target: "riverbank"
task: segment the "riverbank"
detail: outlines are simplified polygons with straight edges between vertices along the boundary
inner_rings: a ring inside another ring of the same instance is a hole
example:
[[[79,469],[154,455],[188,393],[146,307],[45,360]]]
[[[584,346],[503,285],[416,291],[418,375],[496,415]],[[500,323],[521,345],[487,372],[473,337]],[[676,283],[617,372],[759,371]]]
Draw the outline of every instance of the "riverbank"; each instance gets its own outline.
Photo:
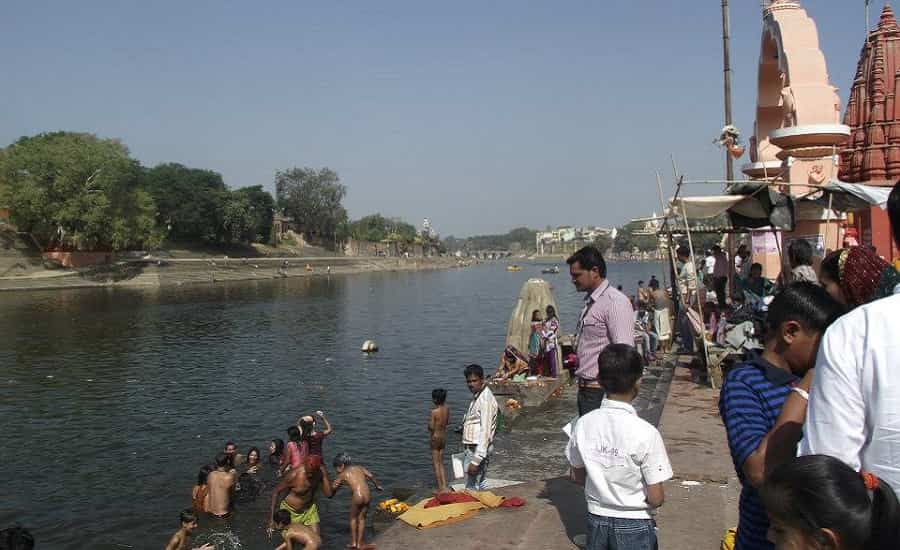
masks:
[[[208,257],[131,261],[76,270],[45,270],[26,275],[0,278],[0,291],[52,290],[70,288],[113,287],[157,287],[196,284],[214,284],[232,281],[265,280],[388,271],[416,271],[457,267],[459,261],[454,258],[315,257],[215,258]]]
[[[487,548],[578,548],[583,541],[586,509],[582,489],[564,478],[569,468],[562,454],[566,438],[559,428],[571,419],[575,408],[576,388],[569,386],[557,400],[536,413],[520,417],[510,432],[499,439],[492,466],[491,477],[522,480],[526,482],[494,490],[499,495],[525,497],[527,506],[517,509],[501,509],[482,512],[468,520],[433,529],[417,530],[397,521],[375,539],[375,544],[381,550],[406,548],[439,549],[453,547],[459,550]],[[731,465],[723,426],[715,410],[719,392],[693,383],[689,369],[670,363],[650,370],[635,405],[642,417],[658,426],[663,436],[676,477],[665,484],[666,502],[657,517],[660,547],[669,550],[692,550],[696,548],[717,548],[725,529],[736,525],[739,488]]]

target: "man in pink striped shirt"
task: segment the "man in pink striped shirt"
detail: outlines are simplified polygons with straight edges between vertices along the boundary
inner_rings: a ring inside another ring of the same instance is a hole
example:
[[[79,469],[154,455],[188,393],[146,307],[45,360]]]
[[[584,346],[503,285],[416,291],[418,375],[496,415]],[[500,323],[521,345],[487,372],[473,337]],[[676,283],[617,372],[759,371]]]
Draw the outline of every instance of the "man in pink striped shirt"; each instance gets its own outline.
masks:
[[[597,380],[599,355],[611,342],[634,346],[634,311],[630,299],[612,286],[606,278],[607,273],[606,264],[600,251],[595,246],[586,246],[567,259],[571,278],[576,290],[587,294],[576,330],[576,346],[578,365],[575,372],[578,382],[578,410],[580,416],[600,407],[605,391]]]

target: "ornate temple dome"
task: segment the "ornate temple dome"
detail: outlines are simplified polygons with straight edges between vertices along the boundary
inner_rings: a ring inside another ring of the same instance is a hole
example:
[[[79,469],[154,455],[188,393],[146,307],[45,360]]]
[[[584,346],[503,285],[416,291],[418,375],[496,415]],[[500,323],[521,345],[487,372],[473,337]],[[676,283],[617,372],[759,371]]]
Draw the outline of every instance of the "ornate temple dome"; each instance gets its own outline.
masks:
[[[846,149],[842,150],[839,177],[842,181],[890,184],[900,178],[900,99],[897,95],[900,90],[900,28],[890,5],[885,5],[877,27],[870,33],[861,53],[843,123],[851,128],[850,140]]]

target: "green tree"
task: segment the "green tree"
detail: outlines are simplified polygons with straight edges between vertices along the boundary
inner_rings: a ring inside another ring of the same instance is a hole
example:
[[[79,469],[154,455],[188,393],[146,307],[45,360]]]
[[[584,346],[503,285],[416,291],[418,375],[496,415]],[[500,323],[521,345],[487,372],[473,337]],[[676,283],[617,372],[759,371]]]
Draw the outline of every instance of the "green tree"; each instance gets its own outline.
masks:
[[[317,170],[310,168],[293,168],[288,170],[276,172],[275,179],[277,204],[286,214],[292,217],[296,226],[308,239],[314,237],[334,237],[338,229],[347,218],[347,213],[341,202],[346,197],[347,189],[340,181],[337,173],[327,168]]]
[[[250,201],[245,195],[237,192],[231,192],[224,200],[221,215],[224,241],[228,243],[241,242],[252,242],[255,236],[255,218]]]
[[[597,235],[594,239],[592,244],[596,247],[602,252],[605,253],[613,247],[613,240],[610,235],[605,233],[602,233]]]
[[[153,248],[160,243],[160,235],[154,230],[156,208],[152,197],[140,189],[141,167],[121,141],[99,138],[89,133],[53,132],[20,139],[0,152],[0,202],[10,207],[12,220],[21,230],[32,233],[43,246],[90,250],[105,249],[120,250],[135,247]]]
[[[642,252],[647,252],[657,250],[658,246],[658,238],[656,234],[646,234],[643,223],[637,222],[629,222],[618,229],[616,238],[613,244],[613,250],[616,252],[622,252],[631,253],[636,249]]]
[[[247,199],[253,221],[253,225],[247,240],[250,242],[263,242],[270,241],[272,232],[275,207],[275,202],[271,194],[264,190],[262,186],[257,185],[238,189],[234,193]]]
[[[195,241],[218,242],[224,235],[222,215],[229,192],[220,174],[210,170],[191,168],[175,163],[165,163],[146,170],[144,176],[144,186],[151,195],[156,203],[158,211],[158,220],[170,239],[182,241]]]

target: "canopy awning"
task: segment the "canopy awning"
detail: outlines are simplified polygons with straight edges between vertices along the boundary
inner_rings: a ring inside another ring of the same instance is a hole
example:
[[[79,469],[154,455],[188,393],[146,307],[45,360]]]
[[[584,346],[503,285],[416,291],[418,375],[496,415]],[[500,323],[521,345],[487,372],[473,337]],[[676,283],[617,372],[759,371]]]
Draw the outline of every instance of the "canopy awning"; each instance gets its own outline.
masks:
[[[830,197],[833,210],[850,212],[868,209],[873,206],[877,206],[885,211],[887,201],[892,188],[885,186],[877,186],[854,183],[850,183],[834,180],[822,186],[823,195],[812,200],[826,207]]]

